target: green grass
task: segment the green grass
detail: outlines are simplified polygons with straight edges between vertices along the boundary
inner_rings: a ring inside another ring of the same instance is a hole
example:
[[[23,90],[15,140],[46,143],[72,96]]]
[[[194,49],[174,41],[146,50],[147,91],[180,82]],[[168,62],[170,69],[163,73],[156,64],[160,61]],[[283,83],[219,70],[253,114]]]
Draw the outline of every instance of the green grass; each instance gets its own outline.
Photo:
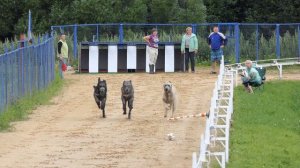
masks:
[[[63,79],[62,81],[57,73],[55,79],[46,89],[42,91],[36,92],[31,96],[26,96],[22,98],[15,103],[11,105],[2,113],[0,113],[0,131],[4,131],[10,128],[10,124],[11,122],[23,120],[28,118],[28,116],[37,106],[47,104],[53,96],[57,95],[62,88],[63,84]]]
[[[244,91],[242,87],[235,88],[234,103],[234,113],[233,120],[234,120],[230,135],[230,159],[228,167],[231,168],[256,168],[260,167],[265,168],[300,168],[300,85],[300,81],[272,81],[266,83],[263,90],[258,90],[253,94],[249,94]]]

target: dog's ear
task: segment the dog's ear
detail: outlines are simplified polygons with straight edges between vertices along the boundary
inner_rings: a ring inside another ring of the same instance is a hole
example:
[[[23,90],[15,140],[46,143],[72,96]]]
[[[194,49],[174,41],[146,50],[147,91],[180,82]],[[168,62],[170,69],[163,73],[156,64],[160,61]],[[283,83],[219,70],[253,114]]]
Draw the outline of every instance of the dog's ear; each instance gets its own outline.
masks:
[[[131,85],[132,83],[131,79],[130,81],[129,81]]]
[[[123,85],[125,85],[125,79],[123,82]]]
[[[96,89],[96,86],[93,85],[93,88]]]
[[[169,81],[169,84],[172,89],[172,85],[173,85],[171,81]]]
[[[107,85],[106,80],[104,80],[104,84],[107,91]]]
[[[100,76],[98,79],[98,83],[101,81]]]

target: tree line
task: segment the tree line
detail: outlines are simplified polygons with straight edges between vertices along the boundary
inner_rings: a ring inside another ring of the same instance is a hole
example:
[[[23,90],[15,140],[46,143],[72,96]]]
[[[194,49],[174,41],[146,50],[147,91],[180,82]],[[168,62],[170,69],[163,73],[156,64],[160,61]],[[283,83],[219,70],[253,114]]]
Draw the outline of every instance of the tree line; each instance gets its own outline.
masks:
[[[0,0],[0,37],[2,41],[5,38],[10,38],[21,33],[27,32],[27,22],[29,8],[32,12],[32,31],[35,33],[43,33],[49,30],[51,25],[71,24],[98,23],[138,22],[139,23],[192,23],[215,22],[300,22],[300,1],[298,0],[207,0],[62,0],[7,0]]]

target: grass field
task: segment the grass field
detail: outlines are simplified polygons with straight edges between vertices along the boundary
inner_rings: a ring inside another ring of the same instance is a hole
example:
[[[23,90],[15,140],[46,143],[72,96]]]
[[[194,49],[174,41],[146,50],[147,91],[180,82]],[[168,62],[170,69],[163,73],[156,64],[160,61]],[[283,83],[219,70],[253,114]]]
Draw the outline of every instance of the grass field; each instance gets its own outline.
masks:
[[[6,130],[10,127],[10,123],[16,121],[22,120],[27,118],[28,114],[30,114],[33,109],[40,105],[47,104],[53,96],[55,96],[61,89],[63,85],[63,79],[62,81],[57,73],[55,79],[45,90],[34,93],[32,96],[26,96],[7,108],[4,112],[0,114],[0,131],[2,131]]]
[[[300,81],[272,81],[266,83],[263,90],[258,90],[253,94],[247,94],[242,87],[238,87],[235,91],[234,100],[234,109],[233,124],[230,135],[230,161],[228,167],[231,168],[254,168],[258,167],[269,168],[300,168],[300,94]]]

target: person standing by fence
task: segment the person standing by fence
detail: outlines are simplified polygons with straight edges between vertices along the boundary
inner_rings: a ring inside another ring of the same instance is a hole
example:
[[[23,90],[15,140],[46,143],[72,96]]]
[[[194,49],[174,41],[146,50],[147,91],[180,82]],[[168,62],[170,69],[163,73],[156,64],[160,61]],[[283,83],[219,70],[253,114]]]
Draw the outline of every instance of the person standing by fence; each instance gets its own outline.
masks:
[[[63,68],[62,70],[63,64],[68,64],[68,46],[66,42],[66,36],[63,34],[61,34],[60,37],[60,39],[58,43],[58,50],[59,66],[59,71],[61,78],[65,77],[63,75]]]
[[[215,69],[217,65],[218,61],[219,63],[223,55],[223,52],[222,47],[223,49],[227,42],[227,39],[225,35],[220,32],[218,26],[214,26],[213,28],[213,32],[209,35],[208,40],[209,46],[211,50],[211,60],[212,64],[211,69],[211,74],[216,74],[216,70]]]
[[[159,43],[158,33],[157,29],[153,28],[152,31],[151,35],[145,36],[143,39],[148,43],[147,52],[149,55],[149,70],[150,68],[149,74],[154,74],[155,65],[157,60],[158,52],[158,41]]]
[[[198,50],[198,40],[195,34],[193,32],[192,34],[192,29],[191,27],[187,27],[186,30],[186,34],[183,35],[181,45],[181,53],[184,54],[184,62],[185,68],[184,70],[188,72],[189,70],[189,62],[191,62],[191,70],[193,74],[195,71],[195,55],[197,54]]]

